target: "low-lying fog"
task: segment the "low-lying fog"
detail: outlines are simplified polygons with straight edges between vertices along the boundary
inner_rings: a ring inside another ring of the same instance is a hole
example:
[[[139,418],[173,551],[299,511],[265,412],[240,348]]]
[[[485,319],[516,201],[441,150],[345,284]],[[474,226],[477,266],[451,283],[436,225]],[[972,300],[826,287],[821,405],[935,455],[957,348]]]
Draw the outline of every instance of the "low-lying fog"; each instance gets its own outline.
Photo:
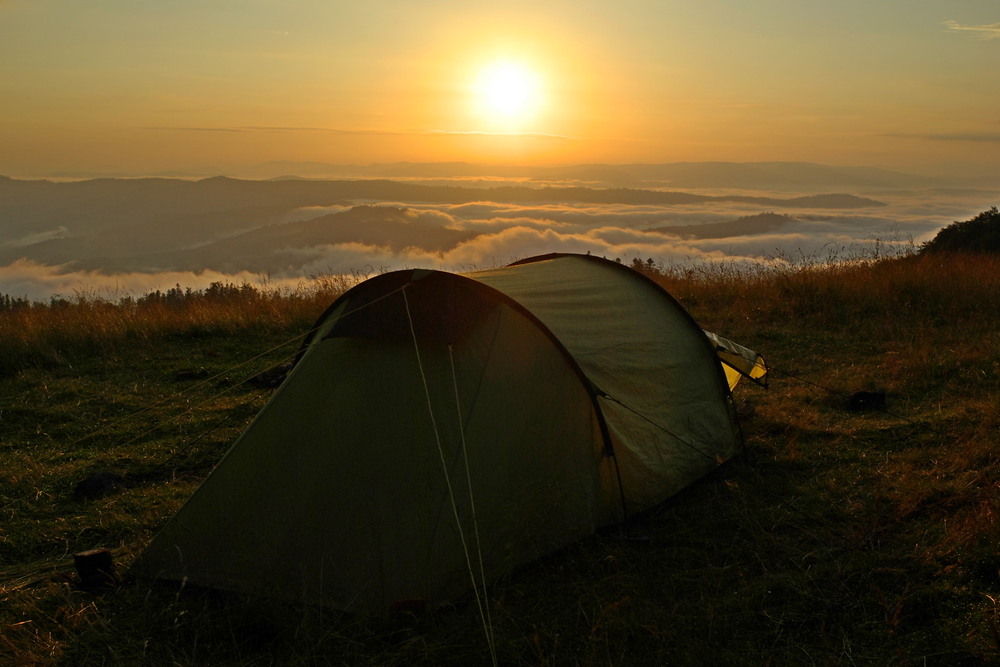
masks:
[[[808,187],[643,189],[547,182],[545,187],[490,183],[435,180],[433,185],[406,181],[350,180],[324,181],[295,179],[256,181],[213,178],[196,181],[173,179],[104,179],[59,183],[0,178],[0,293],[39,300],[79,294],[117,298],[180,285],[197,289],[216,281],[292,287],[320,274],[360,273],[416,267],[461,271],[500,266],[520,258],[552,252],[585,252],[626,261],[638,257],[668,264],[725,261],[761,263],[892,254],[913,249],[952,221],[968,219],[996,204],[1000,190],[937,187],[920,182],[879,187],[866,183]]]

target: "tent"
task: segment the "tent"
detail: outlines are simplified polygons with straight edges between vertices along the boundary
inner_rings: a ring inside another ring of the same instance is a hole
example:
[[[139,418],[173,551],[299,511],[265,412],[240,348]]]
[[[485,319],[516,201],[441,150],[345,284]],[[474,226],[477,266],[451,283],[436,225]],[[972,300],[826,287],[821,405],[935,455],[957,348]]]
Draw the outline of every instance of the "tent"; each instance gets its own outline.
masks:
[[[285,382],[192,497],[160,531],[133,567],[138,573],[229,590],[276,595],[368,613],[382,613],[400,600],[424,600],[432,606],[458,597],[499,575],[657,504],[734,455],[740,442],[725,368],[762,380],[766,368],[755,353],[702,331],[685,310],[655,282],[620,264],[590,256],[557,254],[527,259],[505,268],[461,275],[431,270],[399,270],[364,281],[336,300],[317,322]]]

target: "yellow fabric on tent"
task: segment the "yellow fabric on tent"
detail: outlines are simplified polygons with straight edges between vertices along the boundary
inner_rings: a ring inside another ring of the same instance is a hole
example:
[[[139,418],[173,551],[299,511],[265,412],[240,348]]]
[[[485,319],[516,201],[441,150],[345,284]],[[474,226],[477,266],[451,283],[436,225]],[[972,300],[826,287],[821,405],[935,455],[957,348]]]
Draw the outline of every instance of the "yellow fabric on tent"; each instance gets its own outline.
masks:
[[[764,359],[756,352],[705,330],[706,335],[713,344],[725,371],[731,392],[744,376],[763,386],[767,387],[767,378],[768,370]]]

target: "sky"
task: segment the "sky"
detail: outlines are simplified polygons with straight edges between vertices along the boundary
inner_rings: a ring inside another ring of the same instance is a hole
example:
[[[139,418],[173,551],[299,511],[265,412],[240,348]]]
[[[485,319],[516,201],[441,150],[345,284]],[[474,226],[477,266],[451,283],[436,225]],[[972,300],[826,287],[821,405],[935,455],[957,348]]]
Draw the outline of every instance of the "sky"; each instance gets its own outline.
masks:
[[[913,172],[1000,170],[1000,6],[993,0],[842,0],[822,3],[797,0],[546,0],[493,2],[277,0],[0,0],[0,174],[25,177],[62,173],[153,173],[211,167],[224,173],[270,161],[308,161],[339,164],[457,161],[526,164],[616,163],[698,161],[795,161],[888,167]]]

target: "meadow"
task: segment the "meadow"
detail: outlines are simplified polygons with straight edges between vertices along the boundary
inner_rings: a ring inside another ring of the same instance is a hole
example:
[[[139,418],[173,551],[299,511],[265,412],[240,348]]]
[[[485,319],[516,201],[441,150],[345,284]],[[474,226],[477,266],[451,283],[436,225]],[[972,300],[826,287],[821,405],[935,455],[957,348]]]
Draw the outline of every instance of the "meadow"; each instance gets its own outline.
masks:
[[[746,442],[743,454],[654,510],[507,575],[489,590],[494,644],[499,665],[987,665],[1000,657],[1000,256],[962,254],[883,256],[787,261],[761,266],[637,264],[681,302],[702,326],[763,353],[772,370],[769,390],[743,383],[737,390]],[[21,665],[460,665],[491,664],[476,605],[465,599],[432,613],[366,620],[332,610],[182,587],[138,585],[126,579],[117,587],[90,591],[79,586],[71,555],[91,548],[108,547],[121,574],[221,457],[273,391],[251,380],[264,370],[292,359],[313,321],[351,281],[325,279],[292,291],[218,284],[200,292],[181,289],[113,300],[85,293],[44,303],[0,300],[0,617],[0,662]],[[112,492],[96,498],[75,497],[76,483],[99,470],[120,476]],[[847,399],[856,391],[885,392],[885,410],[850,412]]]

